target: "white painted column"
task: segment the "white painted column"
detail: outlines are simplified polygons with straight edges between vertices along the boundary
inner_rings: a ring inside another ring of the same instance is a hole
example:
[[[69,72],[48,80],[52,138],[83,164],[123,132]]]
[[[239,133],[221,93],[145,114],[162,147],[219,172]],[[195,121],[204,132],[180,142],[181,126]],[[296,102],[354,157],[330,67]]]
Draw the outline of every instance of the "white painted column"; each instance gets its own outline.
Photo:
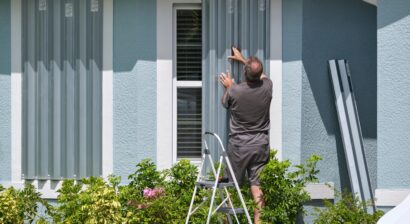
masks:
[[[282,159],[282,0],[271,0],[271,7],[270,36],[270,56],[271,54],[270,63],[270,77],[273,83],[273,94],[270,111],[270,120],[271,124],[270,137],[270,142],[271,148],[278,150],[277,158]]]
[[[21,155],[22,147],[22,129],[21,131],[22,123],[22,82],[21,41],[21,35],[22,31],[21,26],[21,0],[12,0],[11,3],[11,69],[11,155],[12,159],[11,161],[12,173],[11,178],[13,184],[17,184],[22,182],[22,153]]]
[[[102,89],[102,173],[103,177],[107,177],[108,175],[113,173],[113,0],[104,0],[103,25],[103,56]]]

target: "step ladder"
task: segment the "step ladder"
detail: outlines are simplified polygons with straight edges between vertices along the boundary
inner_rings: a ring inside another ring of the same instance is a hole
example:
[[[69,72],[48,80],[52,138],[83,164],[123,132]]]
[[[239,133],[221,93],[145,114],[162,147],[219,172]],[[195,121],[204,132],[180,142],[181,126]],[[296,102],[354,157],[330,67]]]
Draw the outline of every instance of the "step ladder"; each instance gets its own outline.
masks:
[[[198,188],[205,188],[212,189],[212,196],[209,205],[209,209],[206,224],[209,224],[212,216],[217,212],[223,213],[226,215],[228,223],[233,224],[231,215],[234,217],[237,223],[240,223],[237,214],[245,214],[247,218],[248,223],[252,224],[252,222],[248,211],[230,162],[220,137],[216,134],[211,132],[205,132],[203,136],[204,142],[204,148],[199,172],[187,216],[185,224],[188,224],[190,218],[200,207],[205,205],[208,200],[204,200],[194,208],[195,197],[198,191]],[[215,170],[215,165],[206,140],[206,136],[215,137],[219,143],[218,152],[220,152],[218,168]],[[226,183],[218,181],[221,173],[222,165],[224,161],[228,169],[227,170],[231,175],[233,182],[228,182]],[[241,202],[242,208],[235,208],[233,205],[228,188],[235,188]],[[212,180],[207,179],[203,174],[204,165],[208,159],[214,179]],[[219,196],[222,202],[217,206],[215,199],[217,191],[219,191]],[[223,151],[219,151],[220,148]],[[221,224],[223,222],[219,220]]]

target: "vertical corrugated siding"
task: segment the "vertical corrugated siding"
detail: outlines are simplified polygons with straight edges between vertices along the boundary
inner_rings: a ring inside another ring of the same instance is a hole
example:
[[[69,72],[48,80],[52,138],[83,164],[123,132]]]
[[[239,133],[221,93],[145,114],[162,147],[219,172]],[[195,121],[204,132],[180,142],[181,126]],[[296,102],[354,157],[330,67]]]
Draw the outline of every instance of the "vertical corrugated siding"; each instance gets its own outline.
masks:
[[[101,75],[102,61],[102,2],[97,0],[23,0],[22,24],[23,68],[23,173],[25,179],[47,179],[80,178],[92,175],[97,176],[101,175],[102,170],[101,135],[102,105],[102,79]],[[97,3],[99,10],[91,10],[95,8]]]
[[[230,47],[234,45],[240,48],[245,57],[254,55],[262,60],[264,67],[264,71],[269,71],[269,51],[270,47],[269,42],[270,28],[270,0],[202,0],[203,13],[203,123],[204,131],[210,131],[219,134],[225,143],[227,143],[228,131],[228,113],[222,106],[220,101],[224,90],[223,86],[219,83],[218,74],[229,69],[234,75],[236,82],[238,82],[243,78],[242,67],[235,63],[233,67],[226,59],[231,53]],[[211,141],[210,146],[211,150],[215,150],[216,142]]]

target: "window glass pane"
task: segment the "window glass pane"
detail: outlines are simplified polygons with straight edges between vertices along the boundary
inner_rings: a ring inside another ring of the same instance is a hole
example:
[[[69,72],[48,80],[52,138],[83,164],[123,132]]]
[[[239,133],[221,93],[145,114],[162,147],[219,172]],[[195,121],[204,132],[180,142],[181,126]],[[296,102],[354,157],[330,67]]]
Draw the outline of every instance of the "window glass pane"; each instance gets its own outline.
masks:
[[[178,158],[197,158],[201,156],[201,151],[202,115],[201,111],[202,105],[202,88],[179,88],[177,91],[177,154]]]
[[[181,9],[177,11],[176,31],[177,37],[177,43],[176,50],[177,56],[176,60],[177,64],[177,80],[181,80],[200,81],[202,78],[202,35],[201,14],[201,10],[193,10]]]

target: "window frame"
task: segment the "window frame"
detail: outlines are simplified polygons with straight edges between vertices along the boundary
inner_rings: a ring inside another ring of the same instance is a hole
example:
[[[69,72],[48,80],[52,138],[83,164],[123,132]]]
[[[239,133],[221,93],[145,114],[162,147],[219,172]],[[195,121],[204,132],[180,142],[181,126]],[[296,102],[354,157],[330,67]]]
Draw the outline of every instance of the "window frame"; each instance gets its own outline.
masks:
[[[172,152],[173,157],[172,161],[175,163],[182,159],[189,159],[192,163],[196,164],[200,164],[201,160],[201,157],[193,158],[178,158],[177,153],[178,155],[177,142],[177,92],[178,88],[201,88],[202,91],[202,81],[178,81],[177,78],[177,34],[176,30],[177,22],[177,10],[202,10],[202,5],[193,3],[191,4],[174,4],[172,11],[173,11],[172,16],[172,122]],[[201,128],[201,134],[203,129]],[[203,119],[201,117],[202,121],[203,123]],[[201,111],[202,114],[202,108]]]

